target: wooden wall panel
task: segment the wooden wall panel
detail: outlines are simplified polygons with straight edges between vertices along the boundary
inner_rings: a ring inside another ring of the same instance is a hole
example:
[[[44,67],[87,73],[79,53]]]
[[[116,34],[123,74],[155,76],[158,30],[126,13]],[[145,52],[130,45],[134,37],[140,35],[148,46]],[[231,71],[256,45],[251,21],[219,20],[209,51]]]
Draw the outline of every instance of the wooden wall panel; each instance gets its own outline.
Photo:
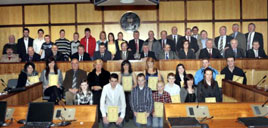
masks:
[[[160,39],[160,33],[162,30],[166,30],[169,36],[170,33],[171,35],[171,30],[173,26],[176,26],[178,29],[178,34],[183,35],[185,35],[185,28],[184,23],[160,23],[159,26],[159,33],[157,34],[159,37]]]
[[[91,30],[91,32],[92,36],[97,40],[95,41],[99,40],[99,35],[102,30],[102,26],[100,25],[78,25],[78,31],[80,38],[80,39],[84,37],[85,36],[84,29],[86,28],[90,28]]]
[[[44,36],[47,34],[49,34],[49,27],[47,26],[40,26],[36,27],[26,27],[29,28],[30,32],[30,37],[34,38],[34,39],[38,38],[38,32],[37,34],[38,29],[43,29],[44,31]]]
[[[240,0],[215,0],[215,19],[239,19],[240,17]]]
[[[48,5],[32,5],[28,6],[25,6],[25,24],[47,24],[48,22]]]
[[[0,7],[0,15],[1,19],[0,21],[0,25],[9,25],[18,24],[22,24],[22,6],[8,6],[4,7]]]
[[[215,25],[215,37],[219,36],[220,34],[219,35],[219,30],[221,26],[226,26],[227,28],[227,35],[231,34],[232,33],[233,33],[232,29],[232,25],[235,23],[236,23],[240,25],[240,23],[238,22],[216,22]]]
[[[263,34],[264,46],[264,48],[266,52],[266,55],[268,50],[267,49],[268,45],[267,47],[267,22],[253,22],[256,26],[256,32],[259,32]],[[243,33],[247,33],[248,31],[248,24],[252,22],[243,22]]]
[[[185,11],[184,2],[180,1],[170,1],[168,2],[160,2],[159,7],[159,20],[161,21],[165,21],[180,20],[184,20],[185,18],[184,9]]]
[[[197,26],[199,29],[199,34],[202,30],[206,30],[208,33],[208,37],[211,38],[213,37],[213,34],[212,29],[213,31],[212,27],[212,23],[210,22],[206,23],[187,23],[187,27],[192,28],[193,26]]]
[[[212,19],[212,1],[210,0],[208,1],[187,1],[187,19],[190,20],[201,20]]]
[[[95,6],[92,4],[77,4],[77,22],[101,22],[102,20],[102,15],[101,10],[95,10]]]
[[[59,39],[60,35],[59,37],[59,31],[62,29],[66,30],[65,31],[65,36],[68,40],[72,41],[70,40],[73,40],[73,34],[75,31],[75,26],[52,26],[51,29],[51,38],[52,42],[56,43],[54,42],[56,41],[54,40]]]
[[[51,5],[51,13],[50,11],[51,19],[51,23],[74,23],[75,21],[75,9],[74,4],[62,4],[58,5]]]
[[[256,19],[267,18],[267,0],[243,0],[243,6],[242,4],[243,10],[242,8],[243,12],[243,19]]]
[[[17,43],[17,39],[22,37],[22,27],[6,27],[4,28],[0,28],[0,38],[1,36],[0,41],[0,54],[2,54],[3,47],[8,41],[8,36],[10,35],[14,35]]]
[[[104,10],[104,21],[107,22],[120,22],[120,18],[125,14],[123,13],[129,12],[133,12],[135,13],[139,16],[141,21],[156,21],[156,10]]]

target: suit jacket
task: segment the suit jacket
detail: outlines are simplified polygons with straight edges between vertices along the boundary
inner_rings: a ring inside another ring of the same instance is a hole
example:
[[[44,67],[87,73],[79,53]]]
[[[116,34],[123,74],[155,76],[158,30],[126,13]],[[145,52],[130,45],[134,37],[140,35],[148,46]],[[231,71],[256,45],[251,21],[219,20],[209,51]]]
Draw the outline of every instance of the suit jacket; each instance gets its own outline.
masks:
[[[193,50],[189,49],[187,55],[186,55],[184,50],[182,49],[181,49],[178,54],[179,59],[196,59],[196,58],[195,54]]]
[[[201,35],[199,34],[198,34],[196,39],[198,40],[201,39]],[[193,34],[192,33],[192,37],[194,37],[195,38]]]
[[[231,47],[230,42],[233,38],[231,36],[227,36],[226,34],[226,46],[225,44],[224,48],[227,47]],[[214,41],[216,49],[217,48],[218,50],[218,45],[220,44],[218,44],[220,37],[219,35],[218,37],[216,37]]]
[[[225,58],[230,57],[240,58],[244,58],[245,56],[243,49],[239,48],[237,48],[237,53],[236,57],[235,54],[232,48],[230,48],[226,50],[224,54],[224,56]]]
[[[264,50],[259,48],[258,53],[258,57],[256,58],[266,58],[267,57],[266,54]],[[247,51],[246,56],[248,58],[255,58],[255,54],[253,50],[254,49],[251,49]]]
[[[240,48],[244,51],[244,55],[246,52],[247,44],[245,35],[243,33],[239,32],[238,32],[236,36],[237,37],[234,37],[234,33],[233,33],[228,36],[231,36],[236,39],[238,40],[238,48]]]
[[[189,44],[189,48],[192,49],[194,49],[195,54],[197,51],[198,53],[199,47],[200,46],[198,46],[196,38],[192,37],[191,37],[190,41],[191,41]],[[183,48],[183,43],[186,39],[186,36],[184,36],[179,39],[179,44],[177,45],[177,49],[176,49],[178,53],[179,51],[179,50]]]
[[[171,51],[169,51],[169,60],[172,59],[178,59],[178,58],[175,52]],[[165,60],[165,53],[166,52],[162,51],[161,52],[159,55],[159,59],[161,59]]]
[[[201,49],[203,49],[203,45],[201,40],[201,36],[197,41],[197,42],[199,49],[196,53],[196,56],[197,60],[200,53]],[[216,48],[214,42],[213,44],[213,48]],[[208,38],[208,40],[210,39],[212,38]],[[206,46],[205,45],[205,47],[206,47]]]
[[[100,51],[96,51],[94,54],[93,58],[94,60],[101,59],[104,61],[112,60],[112,56],[111,52],[106,50],[104,54],[103,58],[101,58],[101,54]]]
[[[257,32],[255,32],[253,39],[253,41],[259,41],[260,47],[260,49],[263,49],[264,44],[263,43],[263,35],[261,33]],[[245,34],[246,40],[246,44],[247,46],[247,42],[249,33],[247,33]]]
[[[2,55],[0,62],[20,62],[20,59],[18,54],[12,54],[10,59],[9,59],[7,54],[3,54],[5,55]]]
[[[150,57],[156,60],[157,60],[156,56],[155,56],[154,52],[150,51],[149,50],[147,57]],[[144,56],[144,52],[141,52],[140,57],[141,58],[146,58]]]
[[[72,88],[73,81],[73,77],[74,73],[73,69],[71,69],[67,71],[65,75],[65,78],[63,82],[63,86],[66,92],[67,90],[68,92],[69,88]],[[80,85],[82,81],[82,80],[86,80],[87,79],[87,75],[86,71],[79,69],[78,69],[76,73],[76,87],[78,90]]]
[[[169,44],[171,49],[171,50],[175,52],[176,51],[175,44],[172,40],[168,39],[166,39],[166,44]],[[163,50],[162,43],[162,39],[161,39],[159,40],[158,40],[160,44],[162,50]]]
[[[121,47],[121,45],[119,44],[118,39],[117,40],[115,40],[115,45],[116,45],[116,51],[119,51]],[[125,41],[128,44],[128,42],[126,40],[122,40]],[[109,47],[106,46],[107,48]],[[108,44],[107,45],[108,45]]]
[[[212,57],[210,57],[209,53],[207,49],[208,48],[205,48],[201,50],[199,55],[199,59],[210,58],[222,58],[222,57],[219,50],[215,48],[212,48]]]
[[[54,57],[57,62],[58,61],[66,61],[64,59],[64,55],[60,52],[56,52],[58,53],[54,56],[53,55],[52,50],[50,53],[46,54],[45,59],[46,60],[51,57]]]
[[[177,41],[176,43],[174,39],[173,41],[173,35],[171,34],[172,35],[168,35],[167,38],[168,39],[172,40],[175,44],[175,48],[177,48],[178,43],[179,45],[179,40],[181,37],[181,35],[176,35],[177,37]]]
[[[135,54],[136,52],[136,44],[134,39],[132,40],[130,40],[129,43],[128,48],[131,49],[132,53]],[[145,42],[143,40],[139,39],[139,52],[137,53],[141,53],[143,44]]]
[[[91,59],[89,54],[85,52],[84,53],[82,62],[83,61],[90,61]],[[79,56],[78,52],[77,52],[73,54],[71,58],[73,58],[71,59],[75,58],[79,60]]]
[[[154,52],[155,55],[158,60],[159,52],[160,51],[162,51],[163,50],[161,46],[161,45],[158,40],[154,39],[152,46],[151,51]],[[149,42],[148,38],[145,42],[149,43],[147,42]]]
[[[36,53],[35,52],[32,59],[33,63],[35,61],[40,61],[40,55]],[[23,58],[25,59],[21,61],[23,62],[28,62],[29,60],[29,54],[27,54],[25,58]]]
[[[17,47],[17,51],[19,55],[20,58],[24,59],[25,58],[27,53],[26,48],[24,42],[24,38],[23,37],[19,39],[18,38]],[[32,46],[31,47],[33,46],[33,41],[34,39],[30,37],[29,36],[28,47]]]
[[[120,50],[121,51],[117,51],[113,60],[122,60],[122,51]],[[134,57],[133,53],[129,51],[127,51],[127,60],[135,60]]]

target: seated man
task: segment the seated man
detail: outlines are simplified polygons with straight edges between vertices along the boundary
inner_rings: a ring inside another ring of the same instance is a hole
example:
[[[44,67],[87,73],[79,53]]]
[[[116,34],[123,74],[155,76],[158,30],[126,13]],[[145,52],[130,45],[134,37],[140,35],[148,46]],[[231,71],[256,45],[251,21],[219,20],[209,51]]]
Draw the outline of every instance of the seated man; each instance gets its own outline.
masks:
[[[101,59],[104,61],[107,61],[112,59],[112,55],[110,51],[106,50],[106,45],[104,43],[100,43],[99,46],[99,51],[95,51],[93,58],[94,60]]]
[[[210,58],[222,58],[222,57],[219,50],[215,48],[213,48],[213,40],[209,39],[206,41],[206,48],[201,49],[199,56],[199,59]]]
[[[78,49],[78,52],[74,53],[71,58],[73,59],[74,58],[78,59],[80,61],[87,61],[91,60],[90,55],[89,54],[85,52],[85,49],[83,45],[79,45],[77,49]]]
[[[62,53],[58,51],[58,49],[57,45],[53,44],[51,50],[47,51],[46,52],[45,56],[46,60],[51,57],[52,57],[57,61],[65,61],[64,58],[63,54]]]
[[[86,71],[79,69],[79,63],[78,59],[74,58],[73,60],[72,58],[71,65],[72,69],[66,71],[65,78],[63,82],[63,86],[65,90],[66,100],[66,104],[69,105],[73,105],[74,103],[75,96],[79,88],[82,81],[87,79],[87,75]]]
[[[175,52],[171,51],[170,45],[168,44],[167,43],[164,47],[163,51],[161,51],[159,55],[159,59],[167,60],[174,59],[178,59],[178,57]]]
[[[233,57],[229,57],[225,60],[227,61],[227,65],[221,72],[221,74],[225,74],[225,79],[228,80],[233,80],[233,75],[235,75],[239,76],[244,77],[243,82],[243,84],[246,84],[247,83],[247,79],[245,74],[243,70],[235,66],[235,58]]]
[[[140,55],[140,58],[143,59],[143,58],[147,59],[149,57],[154,58],[152,59],[157,60],[153,51],[149,51],[149,47],[147,42],[145,43],[144,43],[142,47],[142,51]]]
[[[20,59],[18,54],[14,54],[13,51],[14,50],[10,47],[7,47],[6,50],[6,54],[2,55],[0,62],[20,62],[21,59]]]
[[[260,48],[260,45],[258,41],[253,41],[252,49],[248,50],[246,54],[247,58],[266,58],[267,57],[265,51],[264,50]]]
[[[116,52],[114,59],[115,60],[134,60],[134,56],[132,52],[128,51],[127,48],[128,47],[126,42],[122,42],[124,43],[121,43],[121,50]]]
[[[238,40],[236,39],[232,39],[230,43],[231,43],[231,48],[228,48],[227,51],[226,49],[224,54],[225,58],[231,57],[240,58],[244,58],[244,52],[242,48],[238,48]]]
[[[28,47],[28,53],[24,59],[22,59],[22,62],[29,62],[40,61],[40,55],[36,53],[35,52],[33,47]]]
[[[213,72],[213,78],[215,81],[216,76],[218,73],[218,71],[210,66],[210,64],[209,59],[203,59],[202,61],[202,65],[201,69],[198,70],[195,74],[194,80],[196,81],[194,81],[195,85],[199,85],[198,84],[202,79],[203,81],[204,75],[204,71],[206,68],[210,68]]]

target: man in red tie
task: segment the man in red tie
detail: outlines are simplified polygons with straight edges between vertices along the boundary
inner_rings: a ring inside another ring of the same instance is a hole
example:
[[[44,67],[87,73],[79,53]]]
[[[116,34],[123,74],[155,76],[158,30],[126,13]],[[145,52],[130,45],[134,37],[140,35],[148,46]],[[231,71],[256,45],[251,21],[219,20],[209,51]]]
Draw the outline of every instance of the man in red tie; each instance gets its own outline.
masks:
[[[85,28],[85,37],[81,39],[80,44],[84,46],[85,48],[86,53],[88,53],[92,59],[92,57],[93,57],[96,45],[96,41],[94,37],[91,36],[91,30],[89,28]]]
[[[128,50],[132,52],[133,54],[140,53],[141,53],[141,51],[144,41],[140,39],[139,38],[140,34],[139,31],[134,31],[133,34],[134,39],[130,40],[129,43]]]

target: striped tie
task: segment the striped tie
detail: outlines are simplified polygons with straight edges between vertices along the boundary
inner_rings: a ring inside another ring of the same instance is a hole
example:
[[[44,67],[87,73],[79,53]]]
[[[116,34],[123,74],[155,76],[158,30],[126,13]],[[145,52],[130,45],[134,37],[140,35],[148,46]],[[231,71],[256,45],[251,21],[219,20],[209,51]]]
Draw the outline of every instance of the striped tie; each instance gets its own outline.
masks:
[[[74,71],[72,84],[72,88],[76,88],[77,81],[76,72],[77,71]]]
[[[223,51],[223,38],[222,36],[220,42],[220,46],[219,50],[222,55]]]

